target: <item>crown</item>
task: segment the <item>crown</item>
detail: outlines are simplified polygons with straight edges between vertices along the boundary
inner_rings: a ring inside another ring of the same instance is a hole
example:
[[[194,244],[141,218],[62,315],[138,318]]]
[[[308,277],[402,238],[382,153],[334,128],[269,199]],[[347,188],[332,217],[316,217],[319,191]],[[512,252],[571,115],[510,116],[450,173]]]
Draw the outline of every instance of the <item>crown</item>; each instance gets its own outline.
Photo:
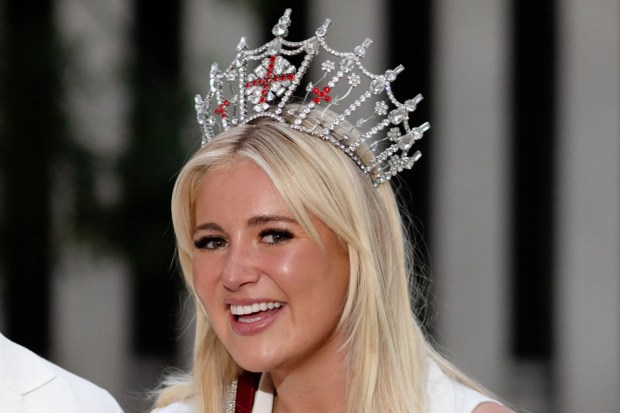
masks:
[[[211,67],[209,89],[204,98],[198,94],[195,99],[198,122],[201,128],[203,146],[219,133],[234,126],[246,124],[257,118],[267,116],[275,119],[278,123],[330,142],[346,153],[377,186],[406,169],[410,169],[421,156],[420,150],[410,154],[412,146],[430,127],[428,122],[415,127],[409,126],[409,117],[423,97],[419,94],[401,103],[393,94],[391,84],[404,69],[402,64],[381,74],[372,74],[361,62],[371,41],[367,39],[351,52],[341,52],[328,47],[325,38],[331,22],[328,18],[316,31],[313,37],[299,42],[285,41],[290,23],[291,9],[287,9],[271,31],[275,38],[251,51],[244,37],[239,41],[236,57],[223,72],[215,62]],[[322,75],[319,80],[307,82],[304,88],[298,88],[314,60],[319,60]],[[329,108],[336,115],[328,117],[309,127],[307,120],[308,114],[315,108],[323,108],[321,113],[325,114]],[[351,125],[350,137],[345,133],[343,139],[338,139],[331,133],[344,124]],[[286,105],[293,102],[294,97],[302,100],[292,109]],[[302,89],[303,98],[294,94]],[[297,66],[292,62],[293,58],[301,61]]]

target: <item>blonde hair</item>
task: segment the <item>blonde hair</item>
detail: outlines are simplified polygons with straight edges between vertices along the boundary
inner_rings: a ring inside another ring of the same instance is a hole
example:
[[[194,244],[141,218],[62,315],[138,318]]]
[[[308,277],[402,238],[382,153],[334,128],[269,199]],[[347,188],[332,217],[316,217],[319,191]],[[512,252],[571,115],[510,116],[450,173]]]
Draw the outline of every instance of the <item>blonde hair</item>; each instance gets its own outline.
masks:
[[[339,237],[348,248],[350,271],[348,294],[339,325],[346,339],[344,347],[349,374],[348,385],[348,412],[403,412],[423,413],[427,410],[426,379],[429,356],[450,376],[473,387],[478,387],[439,355],[428,342],[411,308],[412,250],[394,191],[388,183],[374,187],[369,178],[340,150],[330,143],[279,124],[270,118],[263,117],[251,124],[234,127],[222,133],[195,153],[182,169],[177,179],[172,196],[172,216],[177,242],[178,260],[189,290],[193,292],[191,260],[196,190],[201,180],[212,168],[233,163],[241,159],[250,159],[262,168],[272,181],[295,218],[316,241],[320,239],[310,220],[310,214],[316,216]],[[156,401],[156,406],[162,406],[172,401],[194,396],[200,413],[224,411],[229,384],[240,374],[241,369],[230,356],[213,331],[196,297],[196,326],[192,373],[185,377],[171,377],[163,384]],[[307,119],[310,125],[325,118],[325,113],[312,112]],[[354,129],[343,124],[333,135],[340,139]]]

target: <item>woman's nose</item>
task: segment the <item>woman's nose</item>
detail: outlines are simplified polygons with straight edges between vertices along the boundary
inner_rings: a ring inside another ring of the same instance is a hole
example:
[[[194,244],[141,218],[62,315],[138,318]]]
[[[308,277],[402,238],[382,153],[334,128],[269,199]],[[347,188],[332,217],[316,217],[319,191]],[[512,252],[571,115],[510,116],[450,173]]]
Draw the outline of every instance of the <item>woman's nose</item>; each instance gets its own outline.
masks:
[[[242,247],[238,245],[230,248],[226,257],[224,265],[222,269],[221,277],[224,287],[231,291],[236,291],[248,284],[255,283],[259,277],[259,271],[256,265],[256,260],[255,253],[251,247]]]

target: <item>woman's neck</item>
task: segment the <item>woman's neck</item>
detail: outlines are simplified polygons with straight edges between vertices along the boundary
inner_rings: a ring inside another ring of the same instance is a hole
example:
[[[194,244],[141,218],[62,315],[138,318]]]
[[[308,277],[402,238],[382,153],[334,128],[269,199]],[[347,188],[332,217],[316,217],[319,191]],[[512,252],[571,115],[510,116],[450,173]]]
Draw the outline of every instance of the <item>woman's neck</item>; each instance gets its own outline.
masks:
[[[270,372],[275,388],[273,413],[290,413],[318,411],[329,413],[347,412],[347,372],[344,352],[339,343],[333,342],[331,346],[324,347],[306,360],[297,364],[294,368],[278,370]]]

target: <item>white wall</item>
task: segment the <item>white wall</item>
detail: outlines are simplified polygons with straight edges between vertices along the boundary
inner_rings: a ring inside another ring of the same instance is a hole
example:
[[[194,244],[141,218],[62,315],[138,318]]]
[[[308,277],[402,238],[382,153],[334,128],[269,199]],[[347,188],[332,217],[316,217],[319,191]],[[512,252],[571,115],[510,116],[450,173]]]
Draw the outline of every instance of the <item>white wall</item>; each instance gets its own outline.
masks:
[[[436,4],[434,47],[436,56],[432,70],[434,81],[431,99],[435,108],[432,140],[434,159],[431,184],[434,196],[432,200],[433,220],[432,271],[436,280],[438,340],[461,366],[495,391],[502,394],[506,391],[504,377],[506,369],[508,315],[506,250],[508,233],[507,206],[509,191],[508,161],[507,90],[509,72],[508,1],[482,0],[459,1],[439,0]]]
[[[560,87],[558,169],[560,185],[557,195],[558,269],[556,303],[557,318],[556,339],[558,352],[556,362],[557,396],[556,411],[570,413],[574,412],[611,413],[620,409],[620,175],[620,2],[613,0],[599,0],[592,2],[565,0],[560,2]]]

